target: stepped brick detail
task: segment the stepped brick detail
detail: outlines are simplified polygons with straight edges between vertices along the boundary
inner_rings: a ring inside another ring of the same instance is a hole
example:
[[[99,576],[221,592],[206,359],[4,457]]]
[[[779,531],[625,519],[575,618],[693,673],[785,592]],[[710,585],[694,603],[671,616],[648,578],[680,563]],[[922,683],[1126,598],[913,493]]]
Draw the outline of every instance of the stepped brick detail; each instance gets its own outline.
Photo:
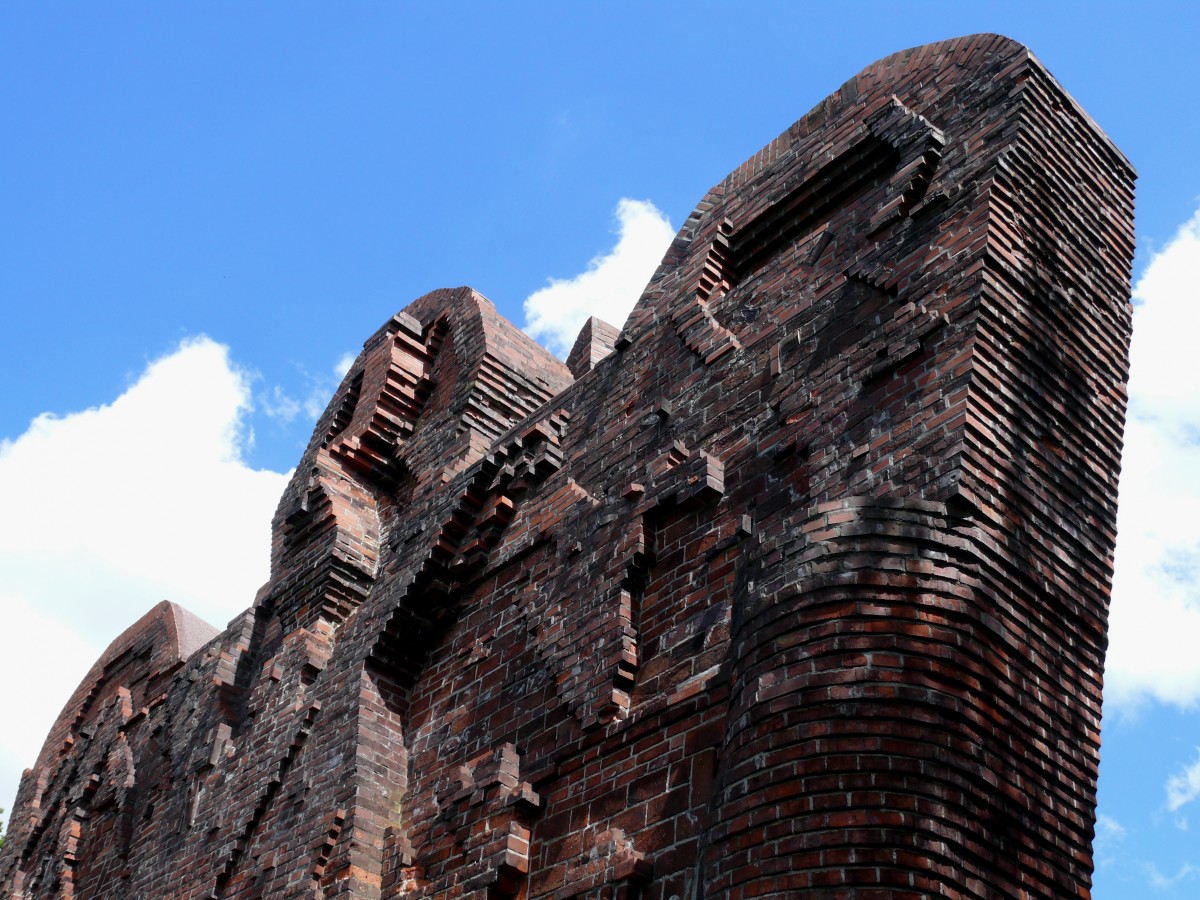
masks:
[[[710,191],[687,220],[622,330],[589,319],[564,366],[534,344],[468,287],[422,296],[370,338],[319,422],[274,517],[271,576],[249,609],[218,634],[170,603],[159,605],[112,644],[71,699],[23,781],[0,860],[0,897],[384,898],[987,897],[1089,896],[1103,670],[1130,331],[1133,169],[1027,49],[1001,36],[976,35],[898,53],[865,69]]]

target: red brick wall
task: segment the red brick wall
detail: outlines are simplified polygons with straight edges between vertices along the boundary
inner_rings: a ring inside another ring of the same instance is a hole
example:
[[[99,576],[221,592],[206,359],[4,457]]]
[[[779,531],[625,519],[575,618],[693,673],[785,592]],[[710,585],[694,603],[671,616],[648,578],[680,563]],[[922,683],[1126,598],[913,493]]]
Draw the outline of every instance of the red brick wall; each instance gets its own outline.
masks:
[[[199,650],[148,619],[115,644],[65,711],[22,788],[0,864],[1,896],[649,898],[796,896],[1087,896],[1090,883],[1101,689],[1128,347],[1133,170],[1023,46],[987,34],[905,51],[867,68],[712,190],[688,219],[623,330],[590,321],[565,368],[464,288],[423,296],[369,339],[319,425],[276,514],[271,579],[245,614]]]

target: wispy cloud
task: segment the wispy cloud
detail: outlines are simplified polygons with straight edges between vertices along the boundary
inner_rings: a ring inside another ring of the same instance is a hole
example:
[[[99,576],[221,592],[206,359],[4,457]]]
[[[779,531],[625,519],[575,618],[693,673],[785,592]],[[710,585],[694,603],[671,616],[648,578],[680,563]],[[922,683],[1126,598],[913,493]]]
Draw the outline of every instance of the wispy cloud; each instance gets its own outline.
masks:
[[[1093,850],[1098,868],[1107,868],[1114,863],[1116,854],[1126,835],[1126,829],[1115,818],[1101,813],[1097,818]]]
[[[616,326],[621,327],[665,253],[675,233],[666,217],[651,202],[622,198],[616,208],[618,242],[611,250],[591,260],[584,272],[567,279],[551,279],[549,285],[530,295],[525,302],[526,331],[560,357],[565,356],[589,316],[596,316]]]
[[[1102,813],[1097,817],[1093,850],[1097,875],[1097,887],[1102,881],[1105,887],[1104,896],[1146,896],[1149,890],[1166,897],[1178,897],[1188,889],[1186,883],[1200,873],[1200,868],[1187,861],[1165,867],[1168,872],[1174,867],[1173,874],[1165,874],[1163,857],[1172,852],[1158,843],[1147,844],[1145,835],[1138,835],[1135,827],[1132,832],[1114,818]],[[1148,859],[1143,851],[1152,844],[1156,860]]]
[[[274,385],[271,389],[260,393],[257,398],[259,407],[266,416],[284,425],[290,425],[297,417],[303,408],[301,402],[290,395],[279,385]]]
[[[1163,891],[1172,889],[1181,882],[1192,877],[1200,872],[1200,868],[1188,863],[1182,864],[1175,874],[1170,876],[1164,875],[1154,863],[1143,861],[1142,866],[1149,886],[1153,889]]]
[[[107,643],[161,599],[173,599],[219,627],[252,602],[255,590],[268,577],[271,516],[287,477],[280,473],[252,469],[243,462],[251,400],[249,377],[232,364],[226,348],[206,338],[196,338],[150,364],[134,384],[110,404],[69,415],[41,414],[20,437],[0,442],[0,497],[4,497],[5,513],[0,519],[0,609],[4,609],[5,627],[0,630],[0,683],[20,688],[0,692],[0,803],[10,811],[20,769],[31,765],[59,709]]]
[[[284,426],[289,426],[302,415],[311,423],[321,414],[343,377],[355,360],[355,353],[345,353],[325,372],[313,373],[300,366],[298,375],[303,383],[302,396],[296,397],[281,385],[273,385],[268,389],[257,392],[254,399],[256,407],[269,418]]]
[[[1196,302],[1196,285],[1200,283],[1200,210],[1153,259],[1134,288],[1135,313],[1131,360],[1130,405],[1121,478],[1116,562],[1105,685],[1106,703],[1112,708],[1131,710],[1147,697],[1189,708],[1200,700],[1200,575],[1200,473],[1200,355],[1195,350],[1195,337],[1200,331],[1200,303]]]
[[[1167,808],[1170,812],[1178,814],[1183,807],[1200,797],[1200,748],[1197,748],[1197,757],[1195,761],[1178,772],[1169,777],[1165,785],[1165,790],[1167,797]],[[1177,815],[1176,821],[1177,827],[1187,830],[1187,819]]]

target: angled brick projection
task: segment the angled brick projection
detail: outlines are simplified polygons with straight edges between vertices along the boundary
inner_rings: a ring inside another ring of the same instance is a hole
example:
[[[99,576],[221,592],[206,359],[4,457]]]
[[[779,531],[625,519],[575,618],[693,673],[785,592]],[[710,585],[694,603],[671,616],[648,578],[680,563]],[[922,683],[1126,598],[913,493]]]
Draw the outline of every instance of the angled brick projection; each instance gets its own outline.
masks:
[[[217,636],[165,604],[116,641],[71,700],[22,786],[0,865],[0,897],[551,898],[1089,896],[1100,704],[1125,394],[1133,173],[1128,163],[1023,46],[985,34],[904,51],[865,69],[711,190],[691,214],[622,330],[590,319],[563,366],[465,287],[419,298],[369,339],[322,418],[275,516],[271,576],[250,609]]]

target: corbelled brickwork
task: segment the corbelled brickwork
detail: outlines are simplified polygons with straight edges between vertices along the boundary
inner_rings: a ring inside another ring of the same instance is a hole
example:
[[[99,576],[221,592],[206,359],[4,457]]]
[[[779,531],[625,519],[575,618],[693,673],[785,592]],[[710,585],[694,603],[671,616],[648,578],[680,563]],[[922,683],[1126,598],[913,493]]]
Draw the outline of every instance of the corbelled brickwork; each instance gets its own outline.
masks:
[[[317,897],[648,898],[831,896],[1065,897],[1089,895],[1103,668],[1129,335],[1133,173],[1128,163],[1023,46],[986,34],[904,51],[865,69],[712,190],[690,216],[622,331],[591,320],[564,365],[546,355],[469,289],[434,291],[395,316],[365,346],[320,422],[275,515],[271,578],[248,611],[215,636],[173,605],[161,605],[114,643],[67,706],[22,787],[0,863],[2,897]]]

